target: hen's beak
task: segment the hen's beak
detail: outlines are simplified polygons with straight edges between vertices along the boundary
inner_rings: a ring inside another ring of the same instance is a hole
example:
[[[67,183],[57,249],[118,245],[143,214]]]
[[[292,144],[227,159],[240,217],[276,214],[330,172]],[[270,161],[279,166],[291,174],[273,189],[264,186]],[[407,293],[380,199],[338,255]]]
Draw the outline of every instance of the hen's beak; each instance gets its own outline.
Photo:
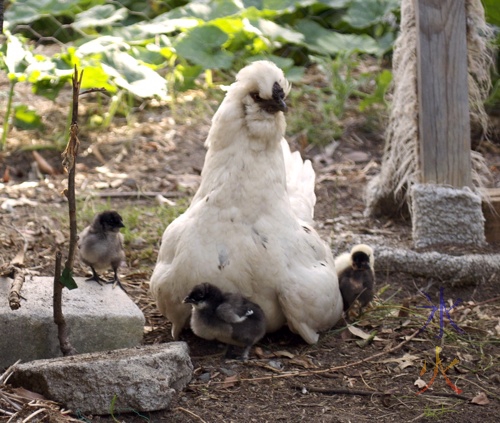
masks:
[[[287,113],[288,108],[284,100],[285,99],[279,99],[279,100],[276,105],[277,105],[278,110],[279,110],[285,113],[286,111]]]

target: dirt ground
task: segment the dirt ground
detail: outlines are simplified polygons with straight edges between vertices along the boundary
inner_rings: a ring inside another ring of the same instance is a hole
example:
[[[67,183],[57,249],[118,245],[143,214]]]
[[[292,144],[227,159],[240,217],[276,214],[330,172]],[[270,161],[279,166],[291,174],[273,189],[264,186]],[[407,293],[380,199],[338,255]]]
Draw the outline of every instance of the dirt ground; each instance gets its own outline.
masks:
[[[75,416],[83,421],[100,422],[369,422],[495,422],[500,414],[500,298],[498,294],[500,274],[471,286],[453,287],[445,281],[419,278],[406,273],[392,274],[377,268],[377,296],[372,307],[349,329],[343,321],[321,336],[317,345],[309,346],[285,328],[260,340],[247,363],[225,360],[222,345],[199,339],[187,330],[181,336],[189,345],[195,371],[190,384],[176,399],[170,410],[147,413],[117,410],[113,416]],[[121,210],[127,207],[137,207],[139,217],[125,222],[131,232],[126,244],[128,267],[121,269],[122,281],[146,317],[144,344],[171,342],[169,324],[158,312],[148,294],[148,281],[157,256],[161,232],[168,222],[156,222],[151,210],[158,206],[153,193],[159,193],[179,205],[186,205],[197,186],[205,152],[203,143],[219,99],[204,100],[204,114],[193,108],[193,116],[181,119],[168,107],[147,108],[136,112],[133,121],[118,120],[108,131],[94,131],[84,127],[80,132],[81,144],[77,180],[79,206],[89,211],[105,207]],[[293,149],[302,148],[304,157],[312,159],[317,175],[315,220],[320,234],[330,241],[335,254],[346,251],[357,242],[411,248],[411,223],[404,220],[364,218],[363,194],[367,181],[378,172],[383,146],[382,125],[370,133],[360,117],[347,126],[342,139],[326,148],[306,147],[301,134],[287,134]],[[52,275],[55,251],[67,248],[68,239],[66,202],[61,194],[66,182],[61,170],[59,152],[45,149],[38,152],[56,171],[39,177],[39,169],[31,151],[22,151],[19,147],[44,143],[44,134],[12,130],[8,151],[0,154],[0,177],[4,176],[4,185],[0,185],[0,204],[8,198],[20,200],[0,211],[0,264],[10,262],[26,241],[25,265],[33,274]],[[438,339],[440,323],[437,314],[426,330],[419,332],[429,317],[428,301],[418,290],[424,290],[438,306],[441,286],[448,307],[459,298],[463,301],[452,311],[452,319],[464,332],[458,333],[447,318],[443,323],[445,335]],[[18,101],[34,101],[47,122],[65,122],[64,97],[54,104],[31,96],[28,90],[20,87],[17,93]],[[429,382],[436,370],[436,346],[441,347],[442,370],[456,358],[460,361],[446,371],[449,383],[440,372],[428,391],[417,396],[421,381]],[[500,164],[495,145],[483,150],[498,183]],[[160,226],[151,245],[142,233],[149,220]],[[74,273],[83,276],[87,270],[78,263]],[[82,113],[88,113],[91,106],[82,101]],[[191,100],[187,99],[183,110],[189,110]],[[457,395],[451,387],[456,385],[462,392]],[[500,252],[498,246],[490,246],[490,251]]]

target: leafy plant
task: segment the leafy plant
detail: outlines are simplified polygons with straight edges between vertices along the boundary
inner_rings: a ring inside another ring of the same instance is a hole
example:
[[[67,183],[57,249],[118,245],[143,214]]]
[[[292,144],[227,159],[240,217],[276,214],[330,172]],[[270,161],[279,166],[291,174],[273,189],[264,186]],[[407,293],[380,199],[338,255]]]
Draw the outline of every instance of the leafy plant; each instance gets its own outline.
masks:
[[[54,100],[68,82],[74,65],[85,69],[82,89],[89,87],[104,87],[115,100],[125,97],[117,94],[123,90],[136,98],[157,98],[170,101],[179,91],[195,88],[204,74],[207,87],[211,85],[214,72],[227,72],[257,58],[269,58],[282,67],[290,80],[297,80],[303,74],[303,65],[316,60],[313,56],[332,61],[332,67],[350,55],[367,54],[379,57],[390,51],[397,27],[399,0],[331,0],[327,2],[304,0],[243,1],[229,0],[217,0],[210,2],[185,1],[181,0],[165,2],[153,1],[145,3],[138,0],[78,0],[71,2],[62,2],[55,0],[19,0],[13,2],[5,13],[6,27],[11,31],[17,31],[40,41],[57,40],[64,43],[71,41],[62,52],[49,57],[37,55],[24,64],[23,75],[33,87],[35,93]],[[340,97],[334,108],[336,113],[341,105],[342,89],[340,81],[336,90]],[[109,105],[108,117],[114,116],[118,106],[112,101]],[[365,107],[372,101],[379,101],[383,86],[371,100],[367,99]],[[104,127],[110,126],[110,118],[92,124]],[[26,39],[21,41],[23,48],[27,45]],[[350,90],[347,80],[344,89]]]

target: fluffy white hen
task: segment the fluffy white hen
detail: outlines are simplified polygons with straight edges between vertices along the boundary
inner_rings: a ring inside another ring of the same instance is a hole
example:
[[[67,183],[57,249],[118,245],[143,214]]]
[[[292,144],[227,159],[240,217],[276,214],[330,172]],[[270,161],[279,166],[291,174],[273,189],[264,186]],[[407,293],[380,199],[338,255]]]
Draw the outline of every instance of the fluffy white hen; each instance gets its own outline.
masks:
[[[191,309],[183,301],[195,285],[205,282],[212,283],[224,291],[237,292],[260,305],[265,313],[268,333],[274,331],[286,324],[308,343],[318,342],[318,332],[331,328],[341,316],[343,306],[332,254],[329,248],[311,226],[315,201],[314,186],[315,175],[310,162],[302,160],[298,151],[292,154],[284,137],[286,124],[283,112],[286,108],[285,99],[291,87],[281,70],[269,61],[257,61],[242,69],[229,89],[213,119],[206,143],[208,147],[199,188],[186,212],[170,224],[164,232],[156,266],[151,278],[150,288],[160,311],[172,322],[172,336],[176,339],[189,320]]]

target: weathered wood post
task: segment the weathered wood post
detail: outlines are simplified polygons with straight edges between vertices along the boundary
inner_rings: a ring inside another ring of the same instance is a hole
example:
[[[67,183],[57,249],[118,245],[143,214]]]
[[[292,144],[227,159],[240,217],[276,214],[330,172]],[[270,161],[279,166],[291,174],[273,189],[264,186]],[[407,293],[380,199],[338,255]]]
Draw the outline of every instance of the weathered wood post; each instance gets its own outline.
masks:
[[[465,0],[414,0],[417,28],[417,79],[419,110],[419,158],[421,174],[421,183],[412,186],[412,207],[413,235],[416,246],[423,246],[445,244],[480,244],[484,242],[484,220],[481,208],[481,198],[472,192],[470,126],[467,59],[466,20]]]

